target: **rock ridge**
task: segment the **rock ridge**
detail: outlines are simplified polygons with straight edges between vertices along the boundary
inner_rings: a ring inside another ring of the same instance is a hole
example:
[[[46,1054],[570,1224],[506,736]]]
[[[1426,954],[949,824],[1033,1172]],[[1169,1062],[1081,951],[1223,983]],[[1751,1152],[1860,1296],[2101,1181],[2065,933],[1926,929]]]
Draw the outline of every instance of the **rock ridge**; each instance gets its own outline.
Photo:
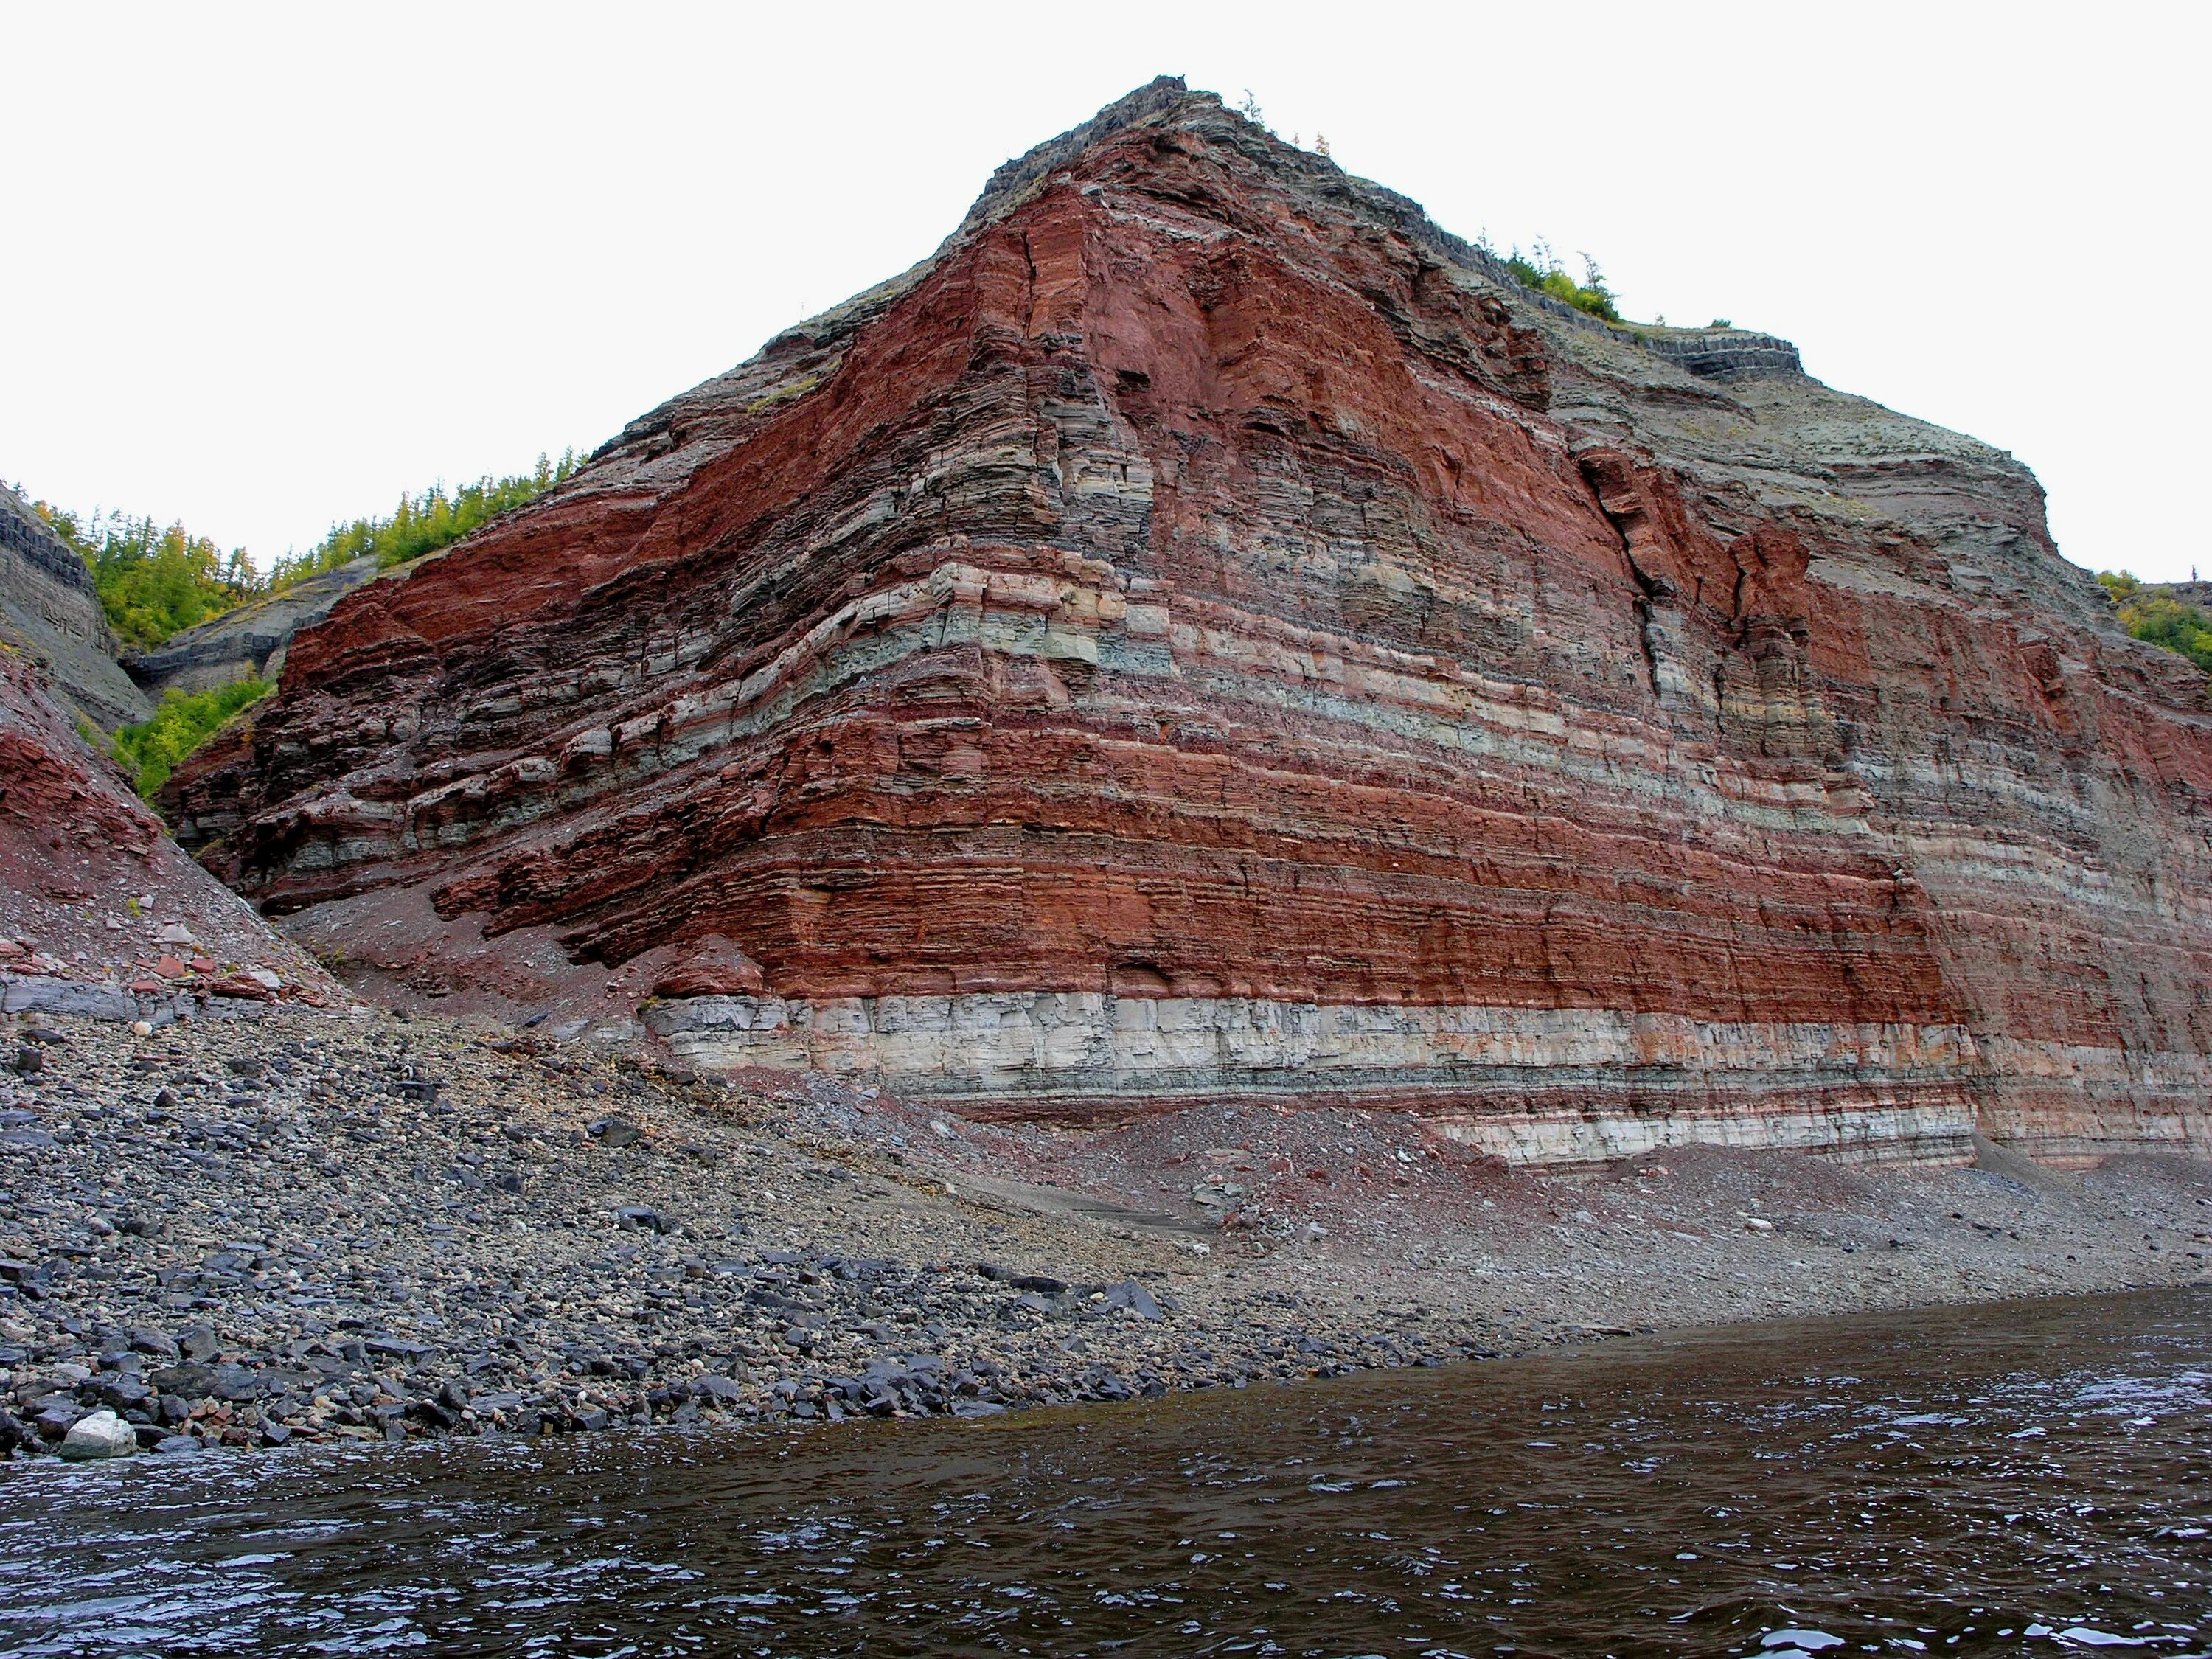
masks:
[[[394,971],[517,1012],[582,974],[694,1062],[875,1075],[982,1116],[1110,1116],[1195,1095],[1403,1109],[1501,1158],[1574,1161],[1690,1139],[1951,1158],[1978,1132],[2063,1160],[2135,1142],[2203,1147],[2212,1074],[2205,678],[2120,631],[2094,580],[2057,556],[2034,478],[2002,452],[1822,386],[1771,336],[1619,330],[1531,294],[1413,204],[1164,79],[1004,168],[931,260],[773,339],[755,359],[635,421],[576,477],[414,575],[352,593],[294,641],[280,690],[245,730],[179,771],[167,799],[186,844],[306,939],[378,941]]]
[[[1762,333],[1717,329],[1681,334],[1638,334],[1636,340],[1643,348],[1702,378],[1726,380],[1749,374],[1802,374],[1802,364],[1797,348],[1789,341]]]

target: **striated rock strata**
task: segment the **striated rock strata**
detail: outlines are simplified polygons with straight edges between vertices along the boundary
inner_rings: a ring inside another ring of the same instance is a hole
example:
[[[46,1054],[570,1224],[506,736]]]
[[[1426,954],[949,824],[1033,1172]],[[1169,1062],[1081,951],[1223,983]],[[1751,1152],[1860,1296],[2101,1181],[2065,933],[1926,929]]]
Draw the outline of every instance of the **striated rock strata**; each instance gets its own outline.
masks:
[[[108,731],[148,718],[152,709],[147,697],[115,662],[117,647],[88,570],[78,553],[56,538],[37,510],[12,489],[0,485],[0,642],[29,657],[46,672],[54,693],[73,713]]]
[[[323,571],[176,634],[155,647],[130,655],[123,663],[131,679],[154,698],[172,689],[187,694],[214,689],[248,678],[280,675],[289,641],[299,628],[320,621],[337,600],[379,574],[375,556],[364,556],[331,570]]]
[[[18,652],[0,646],[0,1014],[61,1013],[161,1023],[289,1000],[321,1006],[343,995],[325,972],[184,854],[114,767],[83,744],[43,671]]]
[[[527,994],[511,940],[558,939],[572,961],[652,969],[608,980],[676,1049],[712,1065],[831,1067],[1000,1115],[1126,1113],[1189,1097],[1363,1103],[1415,1111],[1509,1158],[1583,1158],[1692,1139],[1946,1157],[1981,1130],[2062,1158],[2133,1141],[2203,1144],[2212,1045],[2207,681],[2182,661],[2124,637],[2092,579],[2057,556],[2033,477],[2003,453],[1820,386],[1767,336],[1608,328],[1540,299],[1401,198],[1163,80],[1003,169],[935,256],[633,423],[574,480],[398,586],[373,584],[295,640],[280,690],[243,738],[185,769],[171,802],[187,844],[297,930],[343,939],[381,915],[458,977]]]

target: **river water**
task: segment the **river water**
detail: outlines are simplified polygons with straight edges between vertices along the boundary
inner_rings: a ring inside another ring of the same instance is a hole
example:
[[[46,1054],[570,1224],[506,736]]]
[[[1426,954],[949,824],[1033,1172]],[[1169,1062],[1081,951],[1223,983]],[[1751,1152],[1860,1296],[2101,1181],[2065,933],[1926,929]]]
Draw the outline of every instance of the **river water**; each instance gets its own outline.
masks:
[[[2212,1292],[2196,1291],[1698,1331],[1547,1357],[954,1423],[854,1424],[817,1431],[649,1435],[158,1459],[88,1468],[16,1464],[0,1473],[0,1653],[27,1654],[785,1655],[1736,1655],[2130,1652],[2203,1656],[2212,1636]]]

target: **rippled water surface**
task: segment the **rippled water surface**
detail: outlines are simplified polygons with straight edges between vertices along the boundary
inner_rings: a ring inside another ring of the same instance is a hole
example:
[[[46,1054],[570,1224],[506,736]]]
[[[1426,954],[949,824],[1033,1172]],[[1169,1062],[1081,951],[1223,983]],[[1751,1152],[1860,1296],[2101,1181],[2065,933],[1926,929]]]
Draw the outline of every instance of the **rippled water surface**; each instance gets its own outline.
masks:
[[[822,1431],[321,1450],[0,1472],[0,1650],[11,1654],[364,1653],[412,1648],[440,1654],[1553,1655],[2140,1652],[2202,1656],[2212,1643],[2212,1292],[2191,1292],[1848,1319],[1650,1340],[1564,1356],[956,1424],[853,1425]]]

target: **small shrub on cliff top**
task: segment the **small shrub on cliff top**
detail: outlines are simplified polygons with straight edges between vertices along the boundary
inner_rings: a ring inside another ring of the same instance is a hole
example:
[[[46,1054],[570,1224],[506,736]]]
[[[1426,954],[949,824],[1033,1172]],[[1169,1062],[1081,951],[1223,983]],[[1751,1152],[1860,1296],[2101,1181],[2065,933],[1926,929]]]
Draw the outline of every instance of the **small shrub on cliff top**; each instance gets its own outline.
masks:
[[[441,482],[416,495],[403,494],[392,514],[383,518],[362,518],[333,527],[322,541],[306,553],[276,560],[271,584],[278,588],[312,574],[337,568],[366,554],[374,554],[380,568],[392,568],[458,541],[499,514],[523,504],[575,474],[585,463],[569,449],[555,463],[541,453],[533,472],[496,478],[488,476],[448,492]]]
[[[274,682],[255,677],[194,695],[169,690],[151,720],[122,728],[115,736],[113,751],[117,758],[132,771],[138,793],[149,800],[179,763],[237,714],[273,690]]]
[[[1522,286],[1547,295],[1585,313],[1614,323],[1623,320],[1600,265],[1586,253],[1581,256],[1584,267],[1584,279],[1578,283],[1567,272],[1547,244],[1540,240],[1530,253],[1525,255],[1516,245],[1504,260],[1508,270]]]
[[[2127,573],[2105,572],[2096,578],[2115,605],[2119,620],[2130,635],[2184,656],[2207,672],[2212,672],[2212,617],[2197,606],[2160,593],[2145,592],[2138,580]]]

